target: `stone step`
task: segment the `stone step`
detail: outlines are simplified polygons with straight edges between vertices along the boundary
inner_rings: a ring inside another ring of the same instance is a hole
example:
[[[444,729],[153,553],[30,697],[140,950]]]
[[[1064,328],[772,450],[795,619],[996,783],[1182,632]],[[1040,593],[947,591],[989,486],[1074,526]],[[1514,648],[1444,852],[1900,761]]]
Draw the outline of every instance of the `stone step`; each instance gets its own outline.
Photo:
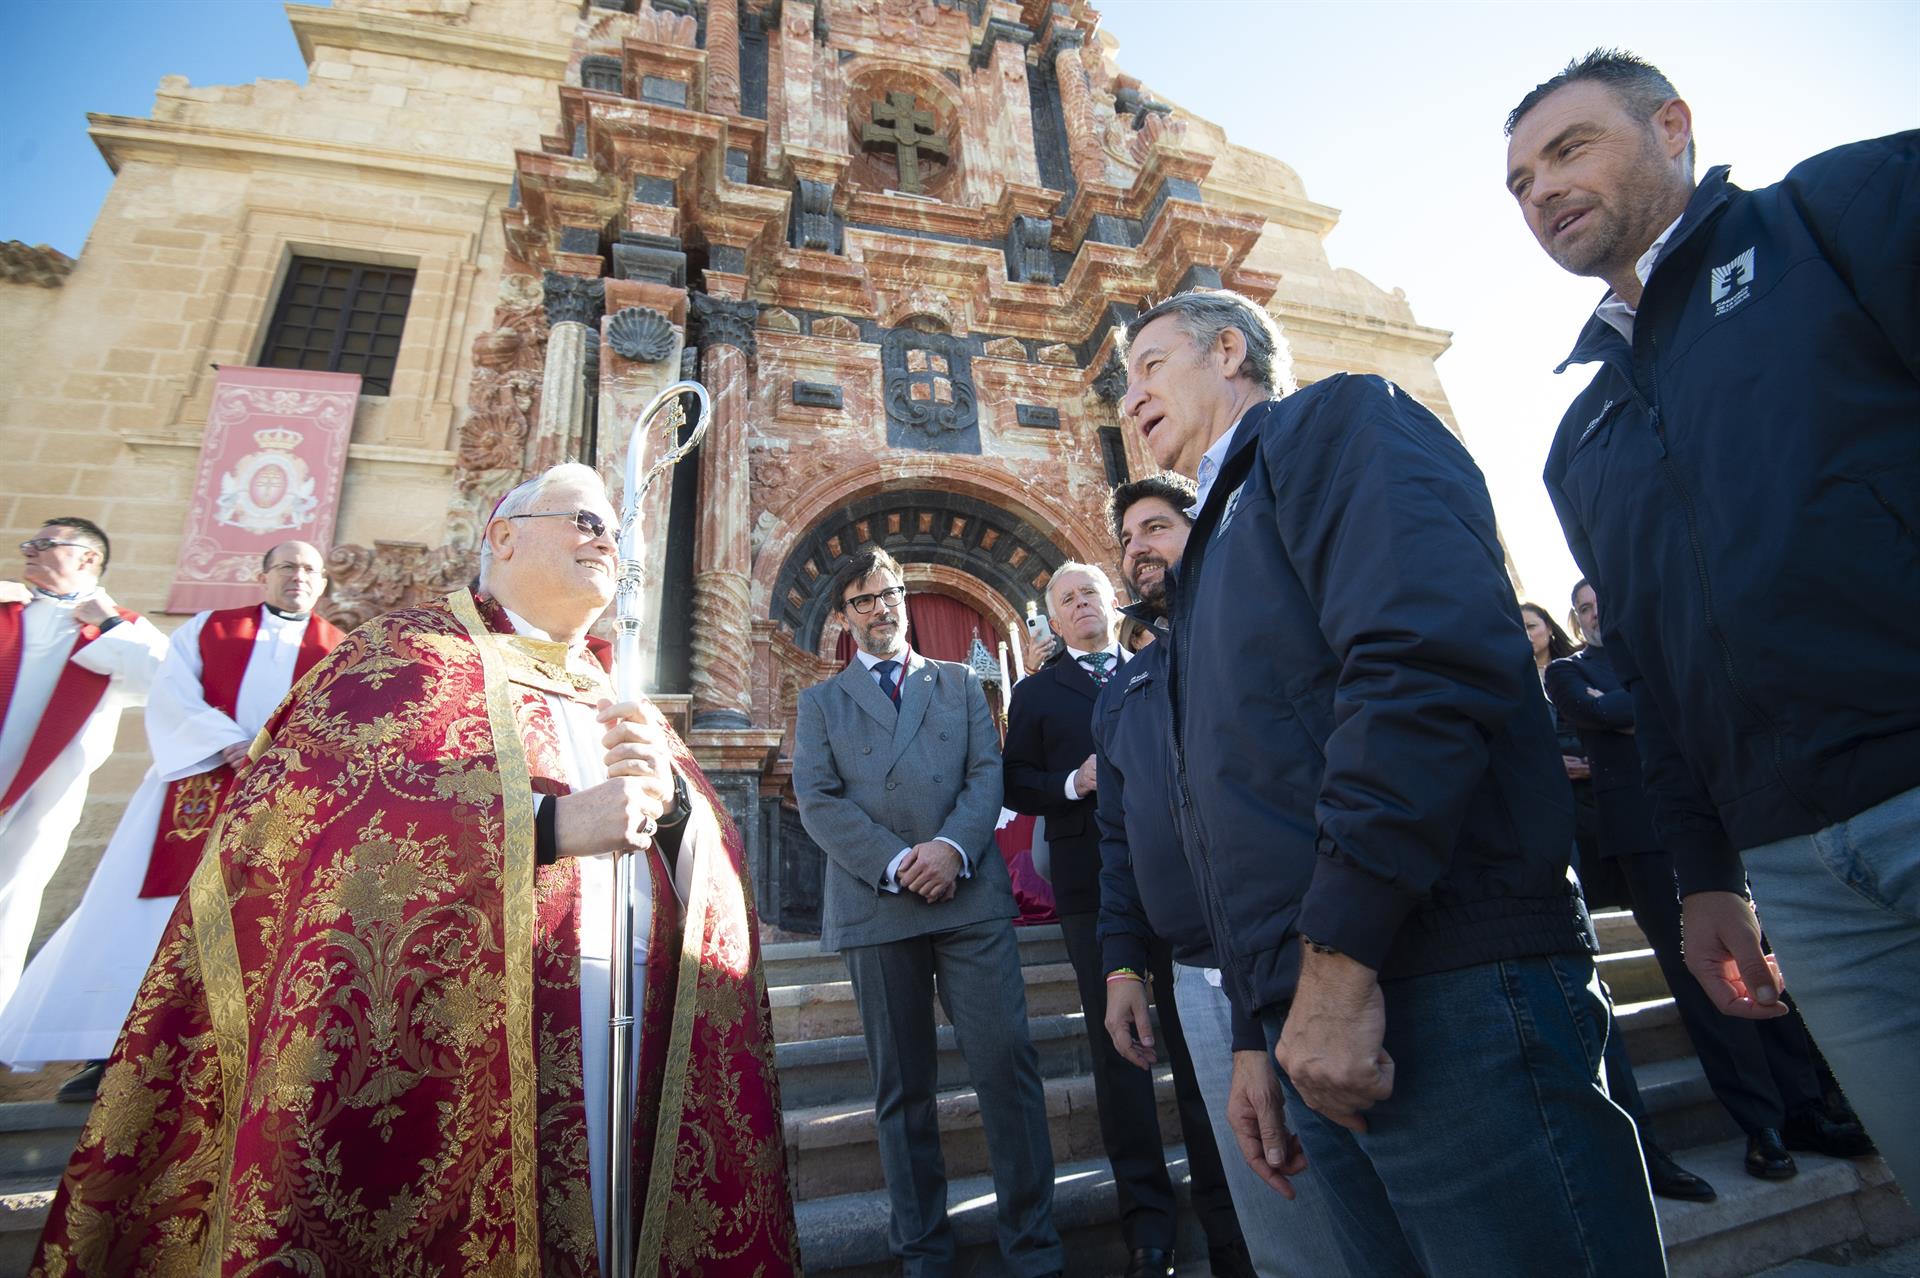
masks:
[[[837,1104],[804,1108],[787,1107],[784,1115],[789,1164],[796,1197],[803,1200],[880,1189],[885,1185],[877,1144],[877,1126],[870,1097]],[[1085,1074],[1044,1080],[1045,1110],[1055,1164],[1103,1156],[1092,1077]],[[977,1093],[972,1087],[940,1092],[935,1099],[948,1177],[962,1177],[986,1172],[990,1164]],[[1154,1083],[1163,1145],[1181,1141],[1170,1067],[1157,1068]]]
[[[899,1269],[886,1250],[889,1209],[884,1190],[797,1202],[796,1211],[804,1269],[811,1278],[891,1278]],[[1114,1181],[1104,1157],[1056,1164],[1053,1220],[1065,1246],[1068,1275],[1072,1278],[1105,1278],[1124,1269],[1128,1254],[1118,1226]],[[987,1175],[949,1176],[948,1189],[949,1212],[959,1249],[957,1274],[983,1278],[1005,1274],[994,1236],[996,1198],[991,1180]],[[1175,1253],[1189,1257],[1205,1257],[1206,1239],[1188,1206],[1188,1171],[1184,1147],[1175,1145],[1165,1151],[1180,1208]],[[1182,1265],[1181,1274],[1198,1274],[1206,1271]]]
[[[1645,948],[1602,953],[1595,962],[1601,978],[1611,993],[1616,1004],[1641,1002],[1670,997],[1671,991],[1651,949]]]
[[[25,1278],[51,1204],[59,1172],[50,1175],[26,1177],[0,1176],[0,1278]]]
[[[776,1043],[775,1055],[784,1106],[810,1107],[857,1099],[871,1101],[873,1091],[863,1035],[855,1033],[828,1038]],[[1043,1079],[1085,1074],[1091,1067],[1091,1055],[1084,1028],[1085,1016],[1076,1008],[1072,1013],[1033,1017],[1027,1022]],[[943,1089],[962,1088],[972,1082],[953,1027],[943,1024],[936,1029],[939,1086]]]
[[[63,1171],[90,1111],[89,1105],[49,1101],[30,1101],[0,1104],[0,1180],[49,1175],[56,1177]]]
[[[1707,1204],[1655,1200],[1673,1278],[1739,1278],[1817,1250],[1849,1244],[1881,1249],[1920,1236],[1920,1216],[1901,1199],[1880,1159],[1838,1160],[1799,1154],[1800,1175],[1780,1183],[1747,1177],[1741,1165],[1744,1142],[1733,1140],[1681,1151],[1683,1163],[1715,1184],[1719,1197]],[[889,1207],[883,1189],[803,1200],[796,1205],[803,1257],[811,1278],[876,1278],[894,1272],[885,1241]],[[1105,1161],[1097,1156],[1056,1167],[1055,1218],[1066,1245],[1068,1278],[1104,1278],[1124,1264],[1112,1178]],[[1003,1274],[993,1232],[994,1193],[989,1177],[976,1175],[949,1180],[950,1212],[961,1253],[957,1272],[979,1276]],[[1166,1152],[1182,1206],[1178,1250],[1191,1258],[1204,1255],[1205,1241],[1186,1206],[1185,1149],[1170,1145]],[[1199,1275],[1206,1270],[1183,1265],[1180,1273]]]
[[[850,979],[771,988],[768,992],[776,1043],[857,1035],[863,1031]],[[1079,1012],[1078,988],[1071,965],[1063,961],[1024,967],[1029,1018]],[[936,1024],[947,1025],[945,1014],[936,998]]]
[[[1715,1185],[1718,1200],[1704,1204],[1657,1200],[1672,1278],[1739,1278],[1815,1251],[1848,1243],[1884,1248],[1920,1235],[1920,1215],[1902,1199],[1884,1162],[1878,1157],[1844,1160],[1797,1152],[1798,1175],[1786,1181],[1763,1181],[1747,1176],[1743,1169],[1744,1141],[1738,1139],[1684,1151],[1683,1164]]]
[[[1592,916],[1603,954],[1627,950],[1647,949],[1648,943],[1629,910],[1598,910]]]
[[[762,949],[762,966],[768,989],[825,982],[845,981],[849,976],[839,952],[824,949],[818,941],[791,941],[765,945]],[[1039,924],[1014,928],[1022,966],[1048,965],[1067,962],[1065,944],[1059,924]]]

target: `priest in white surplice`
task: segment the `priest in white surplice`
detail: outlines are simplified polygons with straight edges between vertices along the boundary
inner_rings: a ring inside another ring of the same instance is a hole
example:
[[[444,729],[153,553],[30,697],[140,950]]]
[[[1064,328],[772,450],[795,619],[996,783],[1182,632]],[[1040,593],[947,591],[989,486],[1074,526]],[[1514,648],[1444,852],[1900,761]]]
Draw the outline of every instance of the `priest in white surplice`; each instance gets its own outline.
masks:
[[[48,1061],[83,1060],[89,1065],[60,1089],[62,1100],[89,1101],[180,892],[197,863],[223,793],[246,758],[252,740],[294,683],[344,636],[311,610],[327,586],[322,554],[307,542],[289,541],[268,551],[259,574],[266,600],[260,605],[198,613],[174,632],[149,697],[145,723],[155,762],[130,802],[77,909],[38,953],[0,1016],[0,1059],[16,1069],[35,1069]]]
[[[122,709],[143,704],[166,647],[165,637],[140,615],[117,607],[98,583],[111,555],[106,533],[88,519],[65,516],[47,521],[35,537],[21,543],[23,587],[9,583],[0,597],[0,1005],[9,999],[20,977],[46,885],[61,861],[83,810],[90,776],[112,754]]]

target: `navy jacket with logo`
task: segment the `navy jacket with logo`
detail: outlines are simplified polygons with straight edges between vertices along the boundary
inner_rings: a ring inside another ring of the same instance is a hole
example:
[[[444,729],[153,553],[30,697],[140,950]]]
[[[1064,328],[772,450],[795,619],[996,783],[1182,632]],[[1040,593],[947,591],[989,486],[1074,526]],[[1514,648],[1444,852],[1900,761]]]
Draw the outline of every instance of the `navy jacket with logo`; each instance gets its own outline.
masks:
[[[1583,909],[1566,876],[1572,833],[1571,797],[1504,561],[1484,480],[1457,438],[1402,390],[1376,376],[1338,375],[1247,411],[1174,575],[1170,691],[1177,818],[1218,956],[1255,1015],[1289,1000],[1299,972],[1300,933],[1336,948],[1393,979],[1520,957],[1587,952]]]
[[[1920,784],[1920,516],[1920,131],[1838,148],[1802,163],[1776,186],[1744,192],[1716,167],[1699,186],[1649,275],[1630,344],[1603,320],[1590,320],[1567,362],[1602,365],[1561,423],[1544,474],[1575,559],[1599,589],[1608,656],[1634,696],[1637,737],[1660,841],[1674,853],[1682,891],[1742,889],[1739,850],[1814,831]]]

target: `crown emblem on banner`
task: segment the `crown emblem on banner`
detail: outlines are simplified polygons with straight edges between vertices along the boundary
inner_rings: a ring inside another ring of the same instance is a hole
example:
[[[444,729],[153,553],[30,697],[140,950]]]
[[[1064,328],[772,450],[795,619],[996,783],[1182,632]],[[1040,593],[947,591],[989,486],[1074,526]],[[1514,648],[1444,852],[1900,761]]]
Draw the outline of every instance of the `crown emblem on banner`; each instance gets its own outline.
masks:
[[[267,450],[291,452],[299,446],[303,438],[301,433],[292,429],[276,427],[254,432],[253,437],[260,447]]]

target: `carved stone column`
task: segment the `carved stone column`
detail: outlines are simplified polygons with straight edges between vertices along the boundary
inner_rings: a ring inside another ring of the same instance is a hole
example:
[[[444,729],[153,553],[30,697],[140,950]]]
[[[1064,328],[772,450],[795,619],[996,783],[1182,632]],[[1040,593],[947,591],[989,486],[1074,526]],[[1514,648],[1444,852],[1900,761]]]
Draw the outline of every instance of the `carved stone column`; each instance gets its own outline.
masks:
[[[707,74],[707,110],[713,114],[736,115],[741,114],[740,53],[739,13],[736,0],[710,0],[707,9],[706,46],[708,55]]]
[[[586,381],[590,326],[596,336],[604,305],[604,281],[548,271],[544,275],[544,300],[549,327],[538,428],[540,442],[535,459],[536,471],[566,460],[584,460],[589,392]]]
[[[700,497],[695,534],[692,654],[692,726],[696,728],[745,728],[751,726],[750,633],[751,628],[748,453],[746,419],[750,395],[750,359],[754,349],[754,303],[694,294],[690,321],[702,352],[701,378],[713,398],[713,413],[700,450]]]
[[[1068,141],[1069,161],[1076,181],[1082,185],[1105,181],[1105,165],[1094,121],[1094,109],[1082,48],[1083,34],[1074,30],[1057,30],[1053,35],[1054,64]]]

